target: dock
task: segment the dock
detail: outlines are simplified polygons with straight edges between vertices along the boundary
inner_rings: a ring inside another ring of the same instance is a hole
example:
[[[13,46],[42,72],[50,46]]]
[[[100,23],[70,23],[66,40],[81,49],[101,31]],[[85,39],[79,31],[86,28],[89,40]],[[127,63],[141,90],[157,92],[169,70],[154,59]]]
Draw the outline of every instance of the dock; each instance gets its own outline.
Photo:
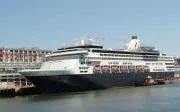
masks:
[[[15,89],[13,88],[9,89],[9,88],[5,89],[0,89],[0,98],[3,97],[14,97],[15,95]]]
[[[30,91],[30,89],[36,87],[33,85],[27,85],[29,86],[14,87],[0,88],[0,98],[5,97],[12,97],[24,95],[28,95],[31,94]],[[29,92],[26,92],[27,91]]]
[[[0,97],[13,97],[17,95],[17,94],[19,95],[23,94],[23,91],[22,90],[26,88],[31,88],[35,86],[24,77],[22,76],[18,73],[3,73],[5,74],[0,74]]]

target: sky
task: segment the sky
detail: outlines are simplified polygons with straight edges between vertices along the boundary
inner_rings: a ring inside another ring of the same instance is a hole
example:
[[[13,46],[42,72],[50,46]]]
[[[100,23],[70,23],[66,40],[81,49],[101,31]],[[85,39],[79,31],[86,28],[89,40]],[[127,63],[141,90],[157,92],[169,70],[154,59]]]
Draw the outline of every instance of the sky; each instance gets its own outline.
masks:
[[[96,40],[97,43],[103,44],[105,48],[123,48],[125,43],[130,41],[132,36],[138,36],[138,40],[139,38],[142,45],[153,46],[162,52],[172,56],[180,57],[180,0],[0,0],[0,46],[7,46],[11,48],[28,47],[38,47],[42,49],[53,50],[57,49],[64,44],[74,44],[85,34],[94,37],[101,37],[105,40]]]

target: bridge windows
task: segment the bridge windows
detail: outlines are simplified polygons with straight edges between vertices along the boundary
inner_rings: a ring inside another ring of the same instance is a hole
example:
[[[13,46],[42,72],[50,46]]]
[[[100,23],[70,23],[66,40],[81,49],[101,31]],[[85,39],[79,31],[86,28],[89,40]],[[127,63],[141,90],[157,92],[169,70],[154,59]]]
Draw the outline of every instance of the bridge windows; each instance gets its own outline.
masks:
[[[89,67],[79,67],[79,69],[89,69]]]
[[[91,64],[93,62],[88,62],[90,61],[86,62],[81,62],[81,64]]]

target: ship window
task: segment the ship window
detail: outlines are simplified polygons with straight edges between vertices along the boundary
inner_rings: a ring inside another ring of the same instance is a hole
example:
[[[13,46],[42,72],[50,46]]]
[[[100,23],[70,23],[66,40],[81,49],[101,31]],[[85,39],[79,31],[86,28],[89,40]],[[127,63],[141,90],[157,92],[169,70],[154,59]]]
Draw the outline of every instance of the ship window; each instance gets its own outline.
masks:
[[[165,68],[176,68],[173,66],[168,66]]]
[[[151,63],[146,63],[146,65],[151,65]]]
[[[8,79],[8,82],[13,82],[13,79]]]
[[[0,81],[4,82],[7,82],[7,79],[3,79]]]
[[[164,63],[167,65],[174,65],[174,63]]]
[[[80,73],[86,73],[88,71],[80,71]]]
[[[81,62],[81,64],[85,64],[85,62]]]
[[[132,65],[132,63],[129,63],[127,64]]]

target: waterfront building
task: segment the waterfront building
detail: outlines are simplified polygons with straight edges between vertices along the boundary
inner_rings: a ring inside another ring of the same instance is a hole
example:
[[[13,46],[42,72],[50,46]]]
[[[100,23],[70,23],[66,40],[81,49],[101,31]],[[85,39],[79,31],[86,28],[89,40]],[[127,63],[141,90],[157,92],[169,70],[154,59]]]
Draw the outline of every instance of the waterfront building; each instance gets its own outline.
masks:
[[[14,88],[19,87],[31,86],[32,84],[31,82],[27,80],[27,79],[18,73],[16,73],[20,70],[25,69],[36,69],[40,68],[41,64],[43,61],[45,55],[50,53],[52,51],[50,50],[44,50],[37,47],[27,48],[24,47],[20,48],[10,48],[6,46],[0,46],[0,89]]]
[[[6,46],[0,46],[0,71],[1,73],[6,71],[7,69],[11,69],[11,68],[15,70],[16,71],[23,69],[35,69],[40,68],[41,64],[41,63],[43,60],[44,55],[45,55],[51,52],[51,50],[44,50],[37,47],[27,48],[24,47],[20,48],[10,48]]]

